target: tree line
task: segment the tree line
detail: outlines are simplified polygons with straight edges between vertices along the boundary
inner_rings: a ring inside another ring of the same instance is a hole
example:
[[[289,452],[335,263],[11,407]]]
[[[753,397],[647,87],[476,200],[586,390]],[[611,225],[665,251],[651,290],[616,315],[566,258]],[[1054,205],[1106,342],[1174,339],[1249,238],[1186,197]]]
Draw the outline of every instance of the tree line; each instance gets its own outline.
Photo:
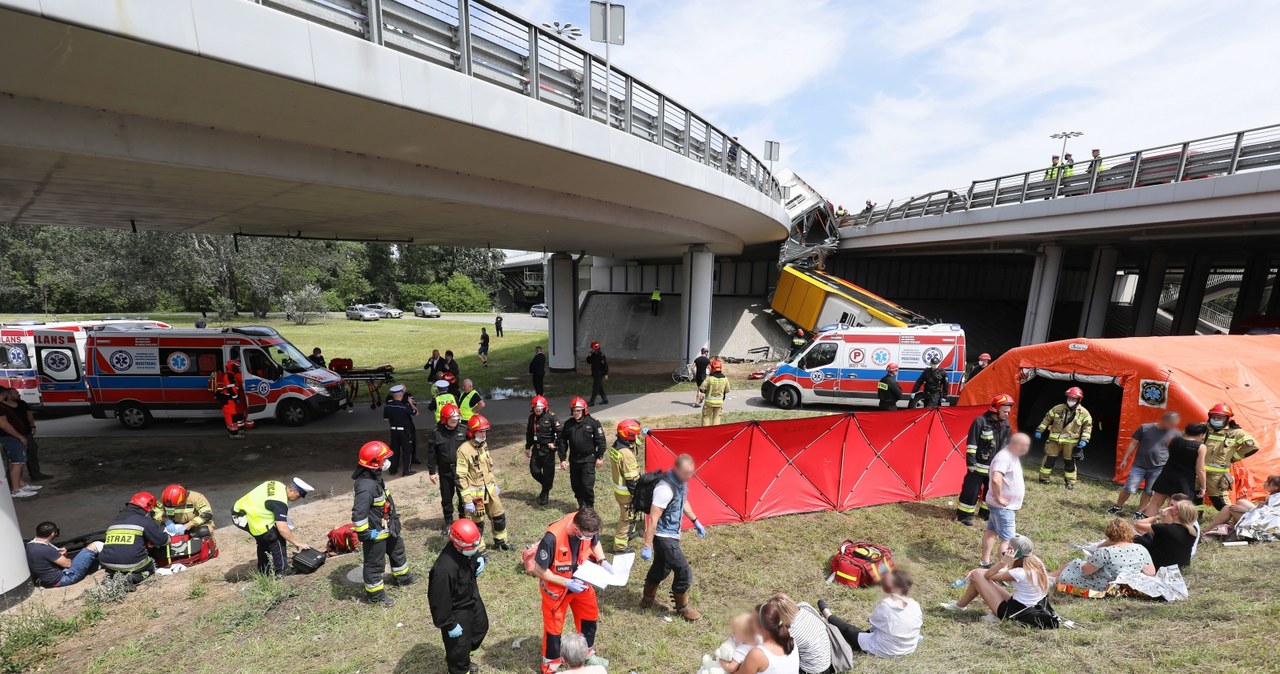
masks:
[[[85,313],[207,311],[224,316],[245,312],[260,318],[270,311],[303,312],[340,311],[349,303],[387,302],[410,307],[415,300],[431,300],[445,311],[488,311],[499,285],[502,253],[486,249],[160,232],[148,232],[0,223],[0,312]]]

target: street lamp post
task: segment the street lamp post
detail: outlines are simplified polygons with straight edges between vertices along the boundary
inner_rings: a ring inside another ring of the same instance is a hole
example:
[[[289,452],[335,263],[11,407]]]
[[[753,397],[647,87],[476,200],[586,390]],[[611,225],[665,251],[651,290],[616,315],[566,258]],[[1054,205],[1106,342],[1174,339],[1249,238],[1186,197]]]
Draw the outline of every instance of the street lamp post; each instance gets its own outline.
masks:
[[[541,24],[543,28],[561,38],[570,41],[574,41],[582,35],[581,28],[570,23],[561,23],[557,21],[549,23],[545,22]],[[562,45],[557,42],[557,70],[563,72],[562,59]]]
[[[1050,135],[1051,139],[1062,139],[1062,148],[1060,152],[1060,156],[1065,158],[1065,150],[1068,139],[1078,137],[1084,135],[1084,133],[1080,131],[1066,131],[1055,133]]]

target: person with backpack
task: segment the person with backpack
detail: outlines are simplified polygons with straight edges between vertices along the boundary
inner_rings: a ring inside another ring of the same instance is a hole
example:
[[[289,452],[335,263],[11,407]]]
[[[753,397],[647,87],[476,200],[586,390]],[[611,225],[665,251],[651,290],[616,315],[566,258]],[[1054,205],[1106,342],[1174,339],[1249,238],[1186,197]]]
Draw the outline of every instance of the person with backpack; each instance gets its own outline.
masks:
[[[632,494],[640,477],[638,462],[634,451],[636,442],[643,430],[635,419],[626,419],[618,423],[616,439],[608,453],[611,476],[611,483],[620,512],[613,539],[613,553],[618,554],[631,552],[630,539],[636,537],[634,512],[632,508]]]
[[[990,610],[993,619],[1018,621],[1029,626],[1048,629],[1058,627],[1058,621],[1047,599],[1051,587],[1049,574],[1042,560],[1033,554],[1033,542],[1024,535],[1017,535],[1010,542],[1008,550],[992,567],[985,569],[980,568],[969,571],[964,580],[968,583],[960,600],[941,604],[942,609],[961,613],[979,596]],[[1012,591],[1006,588],[1006,584],[1012,587]]]
[[[659,479],[652,479],[652,473],[645,475],[644,486],[638,483],[632,506],[639,512],[647,512],[649,516],[644,532],[641,559],[653,562],[646,577],[640,606],[641,610],[655,606],[658,587],[668,576],[674,574],[671,591],[675,610],[686,620],[692,622],[701,619],[701,614],[690,605],[688,593],[693,581],[692,570],[680,546],[682,519],[687,516],[692,523],[699,537],[706,537],[706,528],[698,519],[687,500],[687,484],[695,472],[694,459],[688,453],[677,456],[674,467]]]

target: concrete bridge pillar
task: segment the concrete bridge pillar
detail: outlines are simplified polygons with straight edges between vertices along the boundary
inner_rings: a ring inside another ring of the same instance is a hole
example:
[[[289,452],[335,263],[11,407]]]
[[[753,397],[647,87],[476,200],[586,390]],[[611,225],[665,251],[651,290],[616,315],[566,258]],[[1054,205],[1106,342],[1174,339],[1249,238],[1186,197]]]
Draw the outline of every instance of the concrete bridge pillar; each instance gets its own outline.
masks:
[[[1171,335],[1195,335],[1197,329],[1210,269],[1210,259],[1204,255],[1195,255],[1187,265],[1181,280],[1178,298],[1173,316]]]
[[[1265,289],[1266,283],[1270,275],[1271,264],[1269,255],[1265,252],[1257,252],[1246,263],[1236,304],[1232,319],[1233,327],[1242,320],[1262,313],[1262,300]],[[1273,285],[1272,297],[1274,301],[1276,291]]]
[[[691,362],[704,347],[709,348],[714,274],[714,256],[705,245],[694,245],[683,256],[682,276],[681,353],[682,362]]]
[[[1154,250],[1149,253],[1146,266],[1142,274],[1135,304],[1136,308],[1133,321],[1133,336],[1145,337],[1152,336],[1156,317],[1167,271],[1168,253],[1163,250]]]
[[[1095,249],[1087,282],[1083,307],[1077,335],[1087,338],[1098,338],[1103,336],[1106,318],[1116,278],[1116,270],[1119,251],[1112,247],[1105,246]]]
[[[546,260],[544,274],[545,298],[549,305],[548,330],[548,367],[556,372],[568,372],[576,370],[576,355],[575,351],[578,310],[577,301],[577,262],[567,253],[555,253]]]
[[[1047,341],[1053,310],[1057,295],[1057,289],[1061,268],[1064,249],[1060,244],[1046,244],[1041,247],[1034,266],[1023,330],[1021,345],[1037,344]]]

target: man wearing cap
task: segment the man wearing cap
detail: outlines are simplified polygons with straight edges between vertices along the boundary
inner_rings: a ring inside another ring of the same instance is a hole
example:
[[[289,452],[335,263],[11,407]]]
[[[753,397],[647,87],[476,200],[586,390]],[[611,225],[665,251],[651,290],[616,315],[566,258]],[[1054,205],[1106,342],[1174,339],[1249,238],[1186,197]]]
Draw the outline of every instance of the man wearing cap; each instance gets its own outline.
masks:
[[[450,383],[444,379],[439,379],[434,383],[435,391],[431,407],[434,411],[434,417],[437,424],[441,421],[441,412],[446,405],[457,405],[457,398],[449,391]]]
[[[600,342],[594,340],[591,345],[591,350],[585,361],[590,365],[593,384],[589,405],[596,405],[597,395],[603,404],[608,404],[607,394],[604,389],[604,382],[608,380],[609,368],[607,358],[602,352]]]
[[[886,369],[886,373],[877,384],[877,397],[879,402],[878,409],[883,410],[897,410],[899,401],[903,398],[903,393],[897,379],[899,366],[895,363],[889,363]]]
[[[257,568],[260,573],[282,576],[293,575],[293,570],[288,564],[286,543],[292,545],[298,550],[309,550],[310,546],[295,539],[289,523],[289,503],[304,497],[314,488],[299,477],[293,477],[289,484],[272,480],[263,483],[238,500],[232,508],[232,523],[254,536],[257,547]]]
[[[1093,149],[1088,170],[1090,173],[1094,173],[1104,171],[1105,169],[1100,153],[1100,149]]]
[[[393,453],[390,458],[389,475],[395,476],[399,466],[403,463],[403,476],[412,475],[411,465],[416,454],[414,418],[419,413],[415,401],[402,384],[396,384],[390,390],[391,398],[384,404],[384,418],[389,422],[390,438],[389,445]]]
[[[1044,178],[1047,181],[1056,180],[1061,172],[1060,159],[1059,155],[1053,155],[1051,159],[1051,166],[1045,171]]]
[[[991,360],[991,354],[983,352],[979,355],[977,363],[970,368],[967,372],[964,380],[966,384],[970,381],[985,369],[989,364]]]

